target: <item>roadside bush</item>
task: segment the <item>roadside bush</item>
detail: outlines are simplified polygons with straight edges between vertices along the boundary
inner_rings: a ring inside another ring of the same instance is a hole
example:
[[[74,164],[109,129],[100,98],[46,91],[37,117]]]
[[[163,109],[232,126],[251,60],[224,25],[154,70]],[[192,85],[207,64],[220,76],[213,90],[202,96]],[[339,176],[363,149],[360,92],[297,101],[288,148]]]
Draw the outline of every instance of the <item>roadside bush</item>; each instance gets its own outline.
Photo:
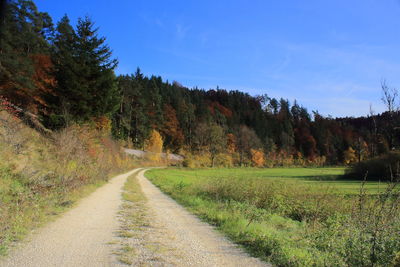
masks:
[[[390,181],[392,177],[399,176],[397,175],[400,171],[400,152],[390,152],[384,155],[368,160],[362,161],[353,165],[347,172],[347,176],[351,178],[356,179],[362,180],[366,176],[369,180],[371,179],[385,181]]]

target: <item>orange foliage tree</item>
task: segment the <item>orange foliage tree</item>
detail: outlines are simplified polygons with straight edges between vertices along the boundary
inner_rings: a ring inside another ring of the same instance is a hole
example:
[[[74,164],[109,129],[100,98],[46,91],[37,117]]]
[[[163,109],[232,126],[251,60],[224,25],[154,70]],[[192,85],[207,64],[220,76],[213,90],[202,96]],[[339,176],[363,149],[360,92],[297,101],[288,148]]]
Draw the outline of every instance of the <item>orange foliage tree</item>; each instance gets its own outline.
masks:
[[[0,82],[0,93],[8,99],[12,103],[37,115],[40,112],[46,113],[47,104],[44,98],[46,95],[53,94],[53,89],[55,82],[55,78],[51,75],[52,65],[51,60],[49,55],[41,54],[37,54],[33,55],[30,55],[27,60],[32,64],[32,73],[18,74],[25,77],[25,80],[30,81],[25,84],[19,84],[11,79],[7,79]]]
[[[35,68],[33,78],[37,92],[32,96],[35,101],[35,105],[31,109],[35,114],[39,111],[34,109],[39,109],[43,112],[46,113],[47,104],[44,98],[47,95],[54,95],[53,89],[56,83],[55,78],[51,74],[53,67],[50,56],[42,54],[38,54],[31,57],[34,63]]]
[[[111,120],[106,116],[98,116],[100,117],[96,117],[92,118],[93,123],[94,122],[96,129],[100,131],[102,134],[107,135],[111,135]]]
[[[174,151],[178,150],[182,145],[184,140],[184,136],[182,131],[179,125],[179,121],[178,121],[175,109],[170,105],[166,104],[164,107],[164,126],[162,130],[163,135],[165,136],[164,145],[170,149]]]
[[[253,149],[251,149],[251,154],[252,158],[251,159],[254,166],[259,167],[263,167],[265,163],[265,159],[264,154],[261,150]]]
[[[227,149],[228,153],[232,154],[236,152],[236,146],[237,140],[235,135],[231,133],[228,133],[227,136]]]

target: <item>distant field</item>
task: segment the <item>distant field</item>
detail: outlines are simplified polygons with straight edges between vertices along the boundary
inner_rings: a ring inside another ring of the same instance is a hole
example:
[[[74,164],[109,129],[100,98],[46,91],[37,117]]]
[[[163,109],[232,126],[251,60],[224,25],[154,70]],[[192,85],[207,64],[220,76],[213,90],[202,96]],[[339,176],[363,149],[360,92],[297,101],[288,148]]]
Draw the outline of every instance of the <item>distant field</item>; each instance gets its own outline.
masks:
[[[396,205],[398,197],[380,198],[387,184],[375,182],[367,182],[364,188],[369,196],[360,196],[361,181],[343,180],[344,168],[277,168],[269,169],[247,168],[217,169],[176,169],[154,169],[147,172],[146,176],[157,186],[191,211],[215,226],[233,240],[248,249],[250,253],[279,266],[391,266],[394,261],[400,261],[400,238],[397,233],[400,229],[400,215]],[[379,246],[375,245],[372,236],[376,236],[379,232]],[[381,231],[376,229],[386,229]]]
[[[351,180],[343,179],[342,176],[345,172],[345,168],[339,167],[333,168],[270,168],[266,169],[250,168],[209,169],[179,169],[157,170],[156,173],[167,175],[170,178],[180,178],[186,181],[194,181],[197,179],[210,179],[231,178],[252,179],[256,178],[268,179],[281,182],[292,182],[318,186],[319,187],[329,189],[333,192],[347,194],[358,194],[360,190],[361,182],[356,180]],[[365,185],[366,193],[376,193],[384,188],[385,184],[374,181],[368,181]]]

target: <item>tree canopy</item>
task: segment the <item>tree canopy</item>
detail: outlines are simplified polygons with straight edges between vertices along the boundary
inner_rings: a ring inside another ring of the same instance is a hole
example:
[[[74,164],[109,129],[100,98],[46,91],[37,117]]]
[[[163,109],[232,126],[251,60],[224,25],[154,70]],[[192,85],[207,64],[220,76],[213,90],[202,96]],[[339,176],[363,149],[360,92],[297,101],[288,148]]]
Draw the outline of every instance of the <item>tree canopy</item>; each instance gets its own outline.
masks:
[[[388,108],[387,112],[356,118],[338,118],[324,117],[316,111],[310,112],[296,101],[291,103],[286,99],[271,98],[267,95],[255,96],[235,90],[188,88],[175,81],[165,81],[159,76],[144,76],[139,67],[134,73],[116,76],[115,69],[118,63],[106,41],[89,17],[79,18],[74,28],[66,14],[54,27],[50,15],[38,10],[32,0],[11,0],[2,12],[0,47],[0,96],[16,106],[37,115],[47,128],[58,129],[73,123],[98,122],[111,122],[111,131],[115,138],[124,140],[128,146],[144,149],[157,132],[165,150],[190,154],[208,155],[212,166],[216,162],[233,162],[238,165],[268,166],[298,164],[346,164],[377,156],[400,147],[398,95],[397,90],[388,87],[386,83],[382,83],[383,101]]]

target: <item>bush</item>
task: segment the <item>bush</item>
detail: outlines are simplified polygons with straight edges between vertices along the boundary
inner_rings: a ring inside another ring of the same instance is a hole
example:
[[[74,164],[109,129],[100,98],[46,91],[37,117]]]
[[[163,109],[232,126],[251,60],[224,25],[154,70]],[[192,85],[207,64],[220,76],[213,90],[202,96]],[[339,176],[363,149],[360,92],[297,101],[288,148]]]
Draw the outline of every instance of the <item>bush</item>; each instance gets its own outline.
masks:
[[[400,170],[399,166],[400,162],[400,152],[390,152],[383,155],[369,160],[363,161],[353,165],[347,172],[347,176],[350,178],[362,180],[365,177],[367,177],[369,181],[371,179],[385,181],[389,181],[398,174]]]
[[[183,163],[182,163],[184,167],[193,168],[197,168],[210,167],[211,165],[211,155],[208,153],[198,154],[194,154],[188,153],[184,155],[185,157]]]
[[[229,154],[219,153],[221,154],[216,155],[215,160],[215,161],[214,165],[218,167],[232,167],[233,165],[233,160],[231,155]]]

